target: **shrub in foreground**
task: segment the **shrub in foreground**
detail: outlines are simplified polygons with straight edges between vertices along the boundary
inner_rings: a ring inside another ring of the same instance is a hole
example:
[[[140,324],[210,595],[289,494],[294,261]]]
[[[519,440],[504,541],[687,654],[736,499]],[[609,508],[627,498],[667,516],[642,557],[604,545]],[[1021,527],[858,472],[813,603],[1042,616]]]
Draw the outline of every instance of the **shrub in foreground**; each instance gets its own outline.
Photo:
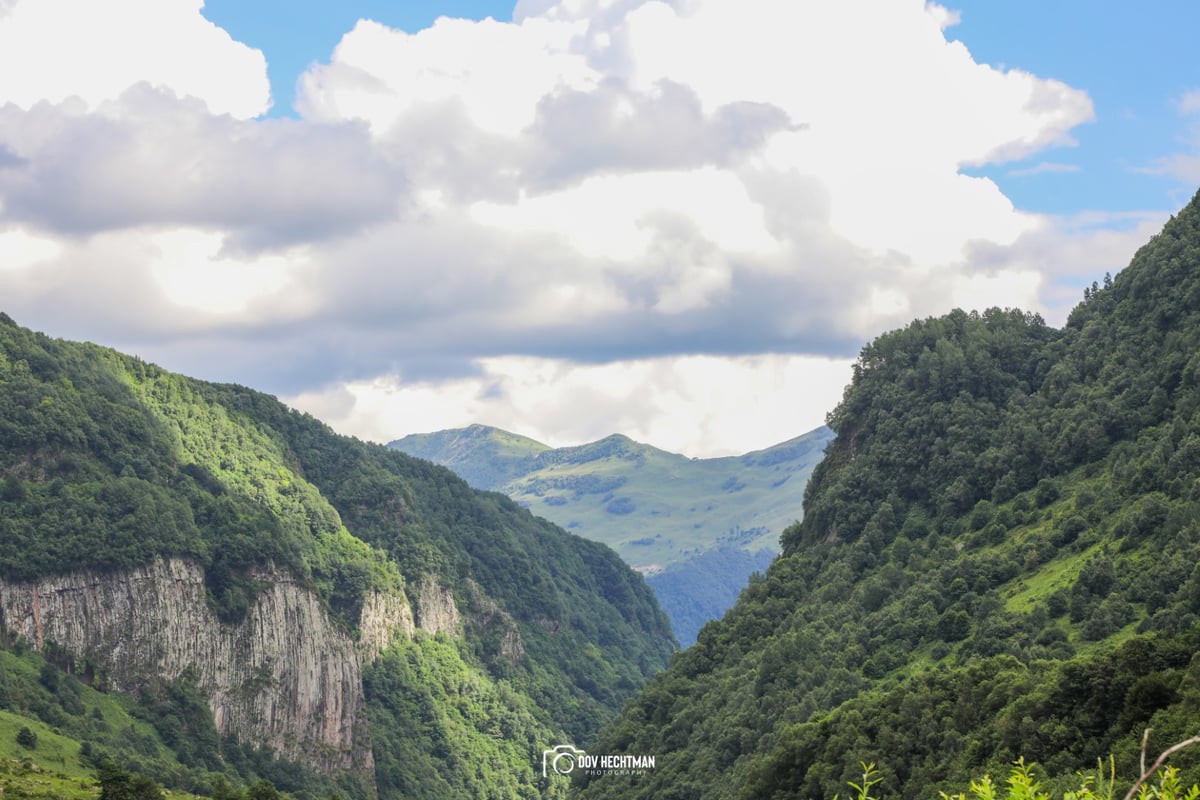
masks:
[[[988,775],[970,783],[969,791],[953,794],[939,793],[941,800],[1114,800],[1117,783],[1114,760],[1110,757],[1106,774],[1103,762],[1099,763],[1094,773],[1079,773],[1079,788],[1064,791],[1059,798],[1045,789],[1031,767],[1021,759],[1014,764],[1003,786],[997,786]],[[1200,741],[1200,735],[1178,743],[1163,752],[1151,766],[1147,769],[1145,747],[1150,732],[1148,728],[1143,737],[1141,764],[1142,774],[1125,793],[1122,800],[1200,800],[1200,786],[1194,784],[1185,788],[1177,768],[1165,764],[1171,754]],[[873,788],[883,782],[874,763],[862,763],[863,775],[861,783],[848,783],[855,793],[852,800],[881,800],[871,794]]]

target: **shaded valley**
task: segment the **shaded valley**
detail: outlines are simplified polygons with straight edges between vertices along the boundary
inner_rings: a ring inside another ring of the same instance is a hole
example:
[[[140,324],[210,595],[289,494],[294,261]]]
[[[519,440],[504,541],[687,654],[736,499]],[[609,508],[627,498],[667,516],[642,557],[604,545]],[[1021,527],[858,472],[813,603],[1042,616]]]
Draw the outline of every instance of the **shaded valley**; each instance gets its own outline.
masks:
[[[833,433],[824,427],[772,447],[740,456],[698,459],[666,452],[619,435],[575,447],[551,448],[534,440],[478,424],[468,428],[411,435],[390,443],[389,447],[450,467],[475,487],[502,492],[537,514],[583,536],[607,544],[648,578],[683,645],[691,644],[703,623],[723,615],[754,571],[762,570],[778,552],[780,531],[800,517],[804,486]]]

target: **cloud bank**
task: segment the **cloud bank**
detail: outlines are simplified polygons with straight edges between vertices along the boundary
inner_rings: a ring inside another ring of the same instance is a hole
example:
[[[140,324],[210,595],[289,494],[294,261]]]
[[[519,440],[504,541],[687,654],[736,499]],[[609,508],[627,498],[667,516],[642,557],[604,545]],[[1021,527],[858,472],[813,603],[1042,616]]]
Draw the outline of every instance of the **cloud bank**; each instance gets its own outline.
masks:
[[[1088,95],[1057,81],[980,64],[946,32],[954,13],[919,0],[796,3],[789,0],[521,0],[510,22],[443,19],[415,35],[363,20],[299,80],[296,119],[269,119],[264,58],[202,18],[200,0],[119,0],[100,8],[83,0],[16,0],[0,21],[0,97],[0,296],[15,319],[63,335],[103,340],[188,373],[263,387],[366,438],[389,439],[414,431],[489,420],[557,445],[618,431],[694,455],[751,450],[809,430],[838,398],[859,346],[884,330],[955,307],[1022,306],[1060,320],[1073,299],[1061,291],[1086,254],[1091,271],[1120,268],[1140,236],[1023,213],[991,181],[962,172],[1071,144],[1072,130],[1094,115]],[[63,33],[62,18],[86,21],[88,36]]]

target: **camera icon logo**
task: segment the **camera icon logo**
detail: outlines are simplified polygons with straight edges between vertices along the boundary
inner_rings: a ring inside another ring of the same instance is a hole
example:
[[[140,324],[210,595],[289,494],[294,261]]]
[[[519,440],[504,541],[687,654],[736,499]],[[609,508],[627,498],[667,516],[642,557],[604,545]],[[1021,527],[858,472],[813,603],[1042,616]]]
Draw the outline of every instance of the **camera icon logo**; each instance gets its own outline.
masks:
[[[569,775],[575,768],[579,758],[586,755],[585,751],[569,744],[563,744],[543,751],[543,777],[551,773],[562,775]]]

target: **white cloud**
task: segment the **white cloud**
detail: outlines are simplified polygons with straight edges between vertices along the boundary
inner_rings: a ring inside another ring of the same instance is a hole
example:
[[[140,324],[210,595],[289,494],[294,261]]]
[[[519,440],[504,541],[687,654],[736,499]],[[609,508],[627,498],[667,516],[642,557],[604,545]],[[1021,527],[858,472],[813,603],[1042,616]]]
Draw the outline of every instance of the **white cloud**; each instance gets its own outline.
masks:
[[[569,51],[572,40],[582,25],[531,19],[519,25],[488,20],[477,22],[442,17],[430,28],[413,35],[364,19],[338,43],[331,64],[314,66],[301,80],[297,106],[307,117],[318,119],[364,119],[379,136],[405,114],[430,106],[456,101],[466,109],[471,122],[487,132],[514,135],[533,121],[538,101],[560,87],[584,88],[593,85],[600,76],[579,56]]]
[[[1154,175],[1166,175],[1192,188],[1200,181],[1200,88],[1194,88],[1181,94],[1176,103],[1177,112],[1185,118],[1187,127],[1184,135],[1179,138],[1184,147],[1181,151],[1154,159],[1151,164],[1136,171]]]
[[[1181,113],[1186,115],[1195,114],[1200,114],[1200,88],[1194,88],[1183,93],[1180,97],[1178,105]]]
[[[506,192],[485,198],[494,216],[506,205],[506,221],[520,228],[560,225],[566,209],[551,219],[546,207],[583,204],[596,185],[581,179],[542,203],[530,202],[541,186],[544,153],[567,153],[578,169],[596,161],[608,171],[623,172],[633,194],[647,155],[665,146],[703,159],[671,165],[678,171],[703,170],[705,146],[660,123],[663,138],[613,144],[663,103],[650,101],[670,86],[674,104],[692,96],[699,105],[685,113],[697,131],[722,108],[772,108],[779,116],[740,152],[739,161],[768,171],[813,175],[829,190],[832,227],[838,233],[875,252],[900,251],[922,262],[955,260],[966,242],[981,238],[1008,243],[1032,225],[987,181],[959,175],[959,166],[1022,157],[1052,144],[1070,143],[1069,129],[1092,116],[1091,102],[1083,92],[1015,70],[1002,72],[976,64],[962,45],[944,39],[945,11],[916,2],[801,3],[759,0],[736,4],[698,0],[680,9],[662,2],[616,4],[583,2],[518,7],[517,23],[447,21],[414,35],[363,22],[340,43],[331,64],[310,71],[302,82],[300,108],[316,119],[364,118],[378,137],[410,129],[414,118],[427,119],[432,108],[451,109],[459,126],[475,126],[489,158],[484,164],[465,154],[479,187],[509,186]],[[607,151],[580,149],[588,130],[538,122],[569,96],[573,113],[604,134]],[[421,182],[458,184],[450,174],[460,162],[441,158],[447,168],[440,174],[416,167]],[[601,236],[606,244],[639,244],[625,237]],[[598,224],[595,216],[580,218],[571,231]],[[584,235],[581,247],[594,254],[595,242]],[[711,221],[692,213],[699,231]],[[721,164],[727,175],[736,176],[736,164]],[[400,151],[407,140],[402,134],[392,145]],[[707,216],[723,216],[723,203]],[[461,130],[450,138],[465,145]]]
[[[1010,247],[999,247],[991,243],[979,242],[969,247],[967,261],[980,282],[976,286],[982,290],[992,281],[1011,278],[1007,293],[972,292],[982,304],[973,307],[982,309],[986,305],[1014,306],[1041,313],[1051,325],[1063,325],[1070,311],[1082,300],[1083,288],[1107,272],[1115,274],[1128,265],[1136,251],[1161,229],[1167,220],[1167,214],[1158,212],[1116,213],[1086,212],[1072,215],[1041,218],[1038,226],[1019,237]]]
[[[271,104],[263,54],[236,41],[201,15],[202,0],[111,0],[105,3],[88,0],[15,0],[0,17],[0,105],[9,102],[26,109],[44,100],[55,103],[77,96],[90,108],[117,97],[132,86],[143,82],[204,100],[211,112],[245,118],[261,115]]]
[[[50,329],[57,335],[93,340],[161,359],[175,368],[184,368],[173,348],[208,339],[208,347],[224,352],[246,331],[291,323],[312,313],[317,304],[309,290],[310,272],[302,250],[276,255],[240,256],[227,252],[221,234],[196,229],[174,228],[156,231],[128,230],[101,233],[82,239],[53,239],[17,229],[0,234],[0,297],[4,297],[4,309],[20,322]]]
[[[322,417],[337,428],[369,440],[387,442],[407,433],[465,426],[476,422],[516,431],[553,446],[575,445],[617,432],[671,451],[698,457],[738,454],[766,447],[824,424],[824,415],[839,400],[850,375],[851,360],[780,355],[735,358],[700,356],[648,359],[601,365],[577,364],[557,359],[514,357],[481,359],[479,375],[442,381],[404,381],[394,377],[361,381],[284,398],[290,405]],[[698,409],[697,397],[706,398]]]
[[[1200,153],[1192,152],[1174,154],[1157,159],[1152,166],[1144,171],[1153,174],[1168,175],[1180,182],[1194,186],[1200,182]]]
[[[24,269],[36,264],[50,260],[61,253],[61,245],[52,238],[34,235],[22,229],[0,231],[0,269],[11,270]]]
[[[927,13],[933,18],[940,29],[944,30],[947,28],[955,26],[961,22],[961,13],[932,2],[927,2],[926,7]]]
[[[300,80],[297,120],[255,119],[267,104],[263,58],[202,18],[198,0],[128,0],[67,8],[66,0],[19,0],[0,21],[0,250],[23,267],[0,271],[0,296],[16,319],[138,351],[174,369],[278,391],[351,433],[389,439],[417,429],[488,422],[558,444],[618,432],[698,456],[763,447],[816,426],[841,393],[848,361],[866,338],[957,304],[1059,308],[1060,256],[1101,253],[1104,235],[1022,212],[990,180],[962,175],[963,166],[1030,158],[1049,146],[1069,144],[1072,129],[1093,114],[1087,95],[1053,80],[976,64],[964,44],[946,40],[955,15],[917,0],[796,3],[792,0],[521,0],[511,22],[446,20],[413,35],[364,20],[344,35],[328,64],[314,65]],[[63,19],[84,20],[91,38],[77,42]]]
[[[980,275],[955,275],[949,288],[954,307],[972,310],[983,310],[993,307],[1014,307],[1036,311],[1038,305],[1037,300],[1044,276],[1037,270],[1022,271],[1010,268],[1003,271]]]
[[[1026,177],[1047,174],[1077,173],[1082,169],[1076,164],[1042,161],[1030,166],[1009,170],[1007,174],[1011,177]]]
[[[395,215],[404,191],[401,173],[372,148],[361,125],[301,123],[288,120],[246,121],[212,115],[200,104],[140,84],[89,113],[69,102],[53,105],[43,102],[26,111],[14,105],[0,106],[0,141],[9,155],[0,164],[0,192],[7,216],[71,235],[149,225],[201,225],[236,232],[239,246],[259,247],[340,234]]]
[[[160,252],[150,266],[150,272],[166,299],[180,308],[216,315],[233,315],[245,312],[264,298],[272,298],[275,314],[279,311],[277,304],[281,301],[293,307],[293,313],[301,314],[315,306],[314,299],[304,297],[307,292],[293,281],[293,276],[304,270],[304,256],[298,252],[260,257],[252,261],[223,254],[224,240],[220,234],[184,229],[176,229],[152,235],[151,239]]]
[[[664,224],[656,224],[656,217],[669,216],[693,223],[696,236],[727,252],[766,252],[777,245],[764,227],[762,208],[750,199],[742,182],[730,172],[703,169],[689,172],[646,172],[625,176],[609,176],[590,178],[571,190],[522,197],[515,203],[479,202],[470,208],[473,217],[493,227],[524,233],[535,231],[563,236],[585,256],[634,261],[658,248]]]

